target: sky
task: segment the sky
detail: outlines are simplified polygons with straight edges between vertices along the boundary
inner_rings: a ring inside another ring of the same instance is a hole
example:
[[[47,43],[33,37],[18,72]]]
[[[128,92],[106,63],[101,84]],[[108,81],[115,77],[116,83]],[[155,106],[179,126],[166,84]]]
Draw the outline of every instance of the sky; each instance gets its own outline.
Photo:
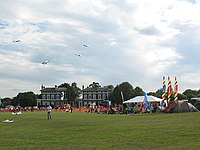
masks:
[[[0,97],[14,97],[20,92],[32,91],[36,94],[40,94],[40,88],[42,84],[47,87],[51,87],[65,83],[71,83],[76,82],[79,87],[87,86],[93,82],[97,82],[102,86],[112,85],[115,86],[127,81],[135,88],[137,85],[147,92],[156,91],[162,87],[162,80],[163,76],[171,78],[172,86],[174,85],[174,79],[176,75],[179,86],[179,92],[181,93],[188,89],[198,90],[200,87],[200,58],[200,27],[200,0],[194,0],[94,0],[27,0],[2,0],[0,3]],[[42,62],[49,60],[49,63],[43,65]]]

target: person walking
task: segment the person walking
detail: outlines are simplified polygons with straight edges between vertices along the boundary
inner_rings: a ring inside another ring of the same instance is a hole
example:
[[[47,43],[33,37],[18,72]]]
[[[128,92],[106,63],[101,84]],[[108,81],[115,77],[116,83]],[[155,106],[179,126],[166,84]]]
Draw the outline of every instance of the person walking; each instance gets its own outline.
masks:
[[[51,119],[52,119],[51,113],[52,111],[52,107],[49,105],[47,108],[47,112],[48,120]]]

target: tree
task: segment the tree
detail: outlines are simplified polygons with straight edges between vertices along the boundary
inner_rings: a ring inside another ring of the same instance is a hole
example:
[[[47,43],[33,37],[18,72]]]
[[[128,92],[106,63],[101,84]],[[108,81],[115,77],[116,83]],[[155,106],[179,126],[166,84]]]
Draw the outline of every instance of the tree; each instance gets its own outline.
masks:
[[[71,85],[70,87],[70,84],[66,83],[64,83],[58,86],[59,87],[65,87],[66,89],[65,94],[65,98],[69,100],[69,101],[76,100],[80,97],[81,92],[80,88],[78,88],[76,83],[74,81]]]
[[[156,92],[148,92],[147,95],[157,96]]]
[[[106,87],[110,89],[114,89],[114,86],[112,85],[107,85]]]
[[[88,86],[94,88],[101,87],[99,83],[97,82],[94,82]]]
[[[137,86],[133,91],[134,91],[133,97],[139,96],[143,96],[144,95],[144,91],[142,90],[143,89]]]
[[[122,84],[116,86],[113,90],[110,95],[110,100],[111,100],[113,104],[122,104],[123,100],[125,101],[131,98],[132,98],[134,93],[133,94],[133,89],[132,85],[127,82],[125,82],[121,83]]]
[[[33,106],[37,105],[37,97],[34,93],[30,91],[30,92],[19,93],[17,96],[12,99],[11,104],[15,106],[20,105],[18,106],[24,107],[29,106]]]
[[[156,95],[154,96],[161,98],[162,98],[162,89],[163,88],[159,89],[156,91]]]
[[[186,99],[189,99],[195,97],[197,97],[197,91],[195,90],[187,89],[187,90],[182,93],[188,98]]]
[[[187,98],[188,97],[183,94],[178,93],[178,100],[186,100]]]
[[[11,101],[12,99],[8,97],[4,97],[6,98],[1,99],[2,105],[1,103],[2,107],[4,107],[11,104]]]
[[[121,104],[122,103],[121,90],[119,86],[120,85],[117,85],[110,94],[109,99],[111,100],[112,104]]]
[[[119,86],[121,90],[121,91],[123,94],[124,101],[128,100],[132,98],[133,98],[134,94],[134,90],[132,85],[131,84],[127,82],[124,82],[119,85]]]

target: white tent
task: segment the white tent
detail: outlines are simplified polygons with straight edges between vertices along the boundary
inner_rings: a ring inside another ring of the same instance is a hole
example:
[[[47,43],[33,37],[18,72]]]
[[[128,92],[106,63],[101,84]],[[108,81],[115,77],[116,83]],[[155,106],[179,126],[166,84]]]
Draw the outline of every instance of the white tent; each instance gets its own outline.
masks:
[[[122,102],[125,103],[142,103],[144,100],[144,96],[137,96],[129,100]],[[163,100],[154,96],[147,96],[149,102],[160,102]]]

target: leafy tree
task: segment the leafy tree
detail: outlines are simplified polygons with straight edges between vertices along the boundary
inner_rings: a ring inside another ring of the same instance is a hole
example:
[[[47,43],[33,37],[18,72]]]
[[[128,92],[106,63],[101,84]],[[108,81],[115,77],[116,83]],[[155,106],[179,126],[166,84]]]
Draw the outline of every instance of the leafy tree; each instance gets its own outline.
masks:
[[[19,93],[16,97],[13,98],[11,104],[15,106],[20,105],[18,106],[24,107],[29,106],[33,106],[37,105],[37,97],[34,93],[30,91],[30,92]]]
[[[113,104],[122,104],[123,100],[125,101],[133,97],[133,93],[134,94],[132,85],[127,82],[125,82],[121,83],[122,84],[116,86],[113,90],[110,95],[110,98]]]
[[[134,92],[133,87],[130,83],[126,82],[124,82],[119,85],[119,86],[121,90],[121,91],[123,94],[124,101],[128,100],[132,98],[133,98]]]
[[[133,97],[139,96],[143,96],[144,95],[144,91],[142,89],[142,87],[141,89],[138,85],[133,91],[134,91]]]
[[[200,88],[197,92],[197,97],[200,97]]]
[[[110,89],[114,89],[114,86],[112,85],[107,85],[106,87]]]
[[[11,104],[11,101],[12,99],[8,97],[6,97],[2,99],[1,100],[2,103],[1,106],[4,107]]]
[[[183,94],[179,93],[178,94],[178,100],[186,100],[187,98],[188,97]]]
[[[163,88],[159,89],[156,91],[156,95],[154,96],[161,98],[162,98],[162,89]]]
[[[189,99],[195,97],[197,97],[197,91],[189,89],[187,89],[187,90],[182,93],[188,98],[186,99]]]
[[[88,86],[94,88],[101,87],[99,83],[97,82],[94,82]]]
[[[157,96],[156,93],[157,92],[148,92],[147,95]]]
[[[58,86],[61,87],[65,87],[66,89],[65,94],[65,98],[69,100],[69,101],[76,100],[80,97],[81,92],[80,87],[79,89],[77,85],[75,82],[71,84],[71,87],[70,84],[66,83],[64,83]]]
[[[121,90],[119,86],[120,85],[117,85],[110,94],[109,99],[111,100],[112,104],[121,104],[123,100],[122,99],[121,94]]]

